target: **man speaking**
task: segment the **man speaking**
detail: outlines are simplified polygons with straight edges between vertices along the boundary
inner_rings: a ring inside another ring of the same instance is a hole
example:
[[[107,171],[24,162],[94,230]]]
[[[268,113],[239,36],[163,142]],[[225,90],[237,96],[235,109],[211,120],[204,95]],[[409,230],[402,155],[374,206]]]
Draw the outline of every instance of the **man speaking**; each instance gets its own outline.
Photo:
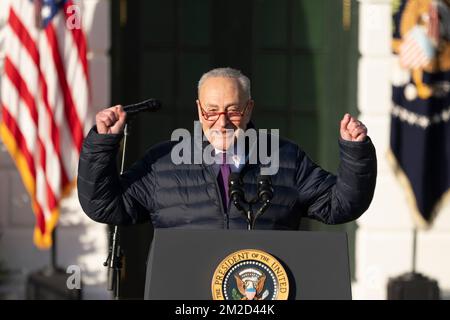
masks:
[[[173,151],[179,142],[175,141],[163,142],[153,147],[123,175],[119,176],[116,166],[116,159],[126,120],[126,113],[120,105],[100,111],[96,116],[96,123],[85,139],[80,157],[78,179],[78,193],[81,206],[88,216],[97,222],[120,225],[140,223],[150,221],[154,228],[230,229],[246,229],[248,221],[230,200],[229,178],[232,173],[240,175],[244,196],[251,198],[257,193],[257,182],[266,163],[258,157],[256,162],[252,163],[252,148],[237,148],[235,143],[240,133],[255,129],[250,119],[256,103],[251,98],[249,79],[239,71],[229,68],[218,68],[204,74],[198,84],[197,110],[204,140],[202,147],[209,147],[214,161],[182,163],[173,160]],[[329,173],[310,160],[300,147],[288,140],[277,137],[277,145],[272,145],[271,154],[278,158],[276,174],[270,175],[273,191],[271,205],[254,224],[254,229],[297,230],[302,217],[312,218],[327,224],[336,224],[348,222],[358,218],[369,207],[375,188],[377,170],[375,150],[364,125],[347,113],[340,122],[340,163],[337,175]]]

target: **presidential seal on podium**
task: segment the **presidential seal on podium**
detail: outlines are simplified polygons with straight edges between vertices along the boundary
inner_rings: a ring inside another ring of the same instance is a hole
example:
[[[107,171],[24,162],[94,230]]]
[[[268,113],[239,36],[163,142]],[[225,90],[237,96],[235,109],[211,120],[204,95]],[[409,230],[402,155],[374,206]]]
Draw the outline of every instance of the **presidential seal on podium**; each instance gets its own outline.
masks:
[[[222,260],[216,269],[212,279],[212,296],[214,300],[287,300],[289,293],[289,282],[287,273],[280,262],[273,256],[263,251],[254,249],[246,249],[232,253]]]

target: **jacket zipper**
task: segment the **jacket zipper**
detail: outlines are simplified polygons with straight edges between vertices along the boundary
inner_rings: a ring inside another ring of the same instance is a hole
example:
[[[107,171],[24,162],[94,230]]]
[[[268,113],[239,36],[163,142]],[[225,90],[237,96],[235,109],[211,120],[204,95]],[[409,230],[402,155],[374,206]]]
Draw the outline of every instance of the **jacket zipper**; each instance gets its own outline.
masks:
[[[229,218],[227,213],[226,213],[223,205],[222,196],[220,192],[220,189],[217,181],[217,177],[214,177],[213,171],[212,171],[211,167],[206,168],[204,165],[203,166],[209,174],[213,178],[215,186],[217,198],[219,201],[219,203],[222,215],[224,219],[224,229],[229,229]]]

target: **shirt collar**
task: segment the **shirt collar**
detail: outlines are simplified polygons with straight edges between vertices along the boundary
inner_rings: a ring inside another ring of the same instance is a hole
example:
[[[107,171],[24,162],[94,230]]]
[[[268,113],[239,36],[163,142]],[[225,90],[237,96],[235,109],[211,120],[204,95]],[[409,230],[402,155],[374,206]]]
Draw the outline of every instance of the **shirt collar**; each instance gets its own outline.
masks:
[[[234,168],[239,169],[243,166],[245,165],[246,159],[245,150],[241,149],[243,148],[238,147],[234,153],[232,150],[226,150],[226,151],[218,149],[215,148],[215,156],[216,164],[222,164],[223,160],[223,153],[226,153],[226,162],[231,165],[232,170],[234,166]]]

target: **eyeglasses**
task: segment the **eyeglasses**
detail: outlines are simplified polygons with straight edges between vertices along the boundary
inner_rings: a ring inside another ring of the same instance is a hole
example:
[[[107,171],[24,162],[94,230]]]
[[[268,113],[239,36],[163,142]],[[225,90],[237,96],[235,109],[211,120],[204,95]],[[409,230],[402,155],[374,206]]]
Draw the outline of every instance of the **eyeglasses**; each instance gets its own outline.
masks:
[[[248,105],[248,100],[245,107],[242,111],[232,110],[220,112],[216,111],[205,111],[201,105],[200,104],[200,108],[203,118],[208,121],[217,121],[222,114],[223,114],[231,121],[237,121],[241,119],[244,115],[247,109]]]

